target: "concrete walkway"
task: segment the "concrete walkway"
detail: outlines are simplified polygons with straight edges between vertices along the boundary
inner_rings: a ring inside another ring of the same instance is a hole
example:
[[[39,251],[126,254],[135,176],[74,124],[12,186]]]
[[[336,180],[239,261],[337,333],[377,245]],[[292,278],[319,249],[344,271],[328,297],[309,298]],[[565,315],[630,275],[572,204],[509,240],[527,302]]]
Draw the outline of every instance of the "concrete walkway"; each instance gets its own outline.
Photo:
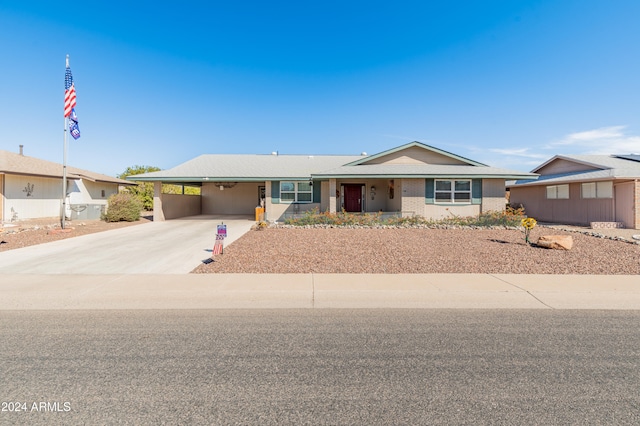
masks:
[[[8,251],[0,253],[0,274],[159,274],[188,273],[200,264],[202,260],[210,257],[215,240],[217,225],[224,223],[227,227],[227,237],[224,243],[226,247],[248,231],[255,222],[254,217],[244,216],[196,216],[161,222],[154,222],[86,235]]]
[[[488,309],[640,309],[640,276],[526,275],[452,274],[410,274],[388,275],[360,274],[349,275],[335,274],[245,274],[127,275],[41,275],[17,274],[1,276],[0,285],[0,310],[116,309],[207,309],[258,308],[262,309],[337,308],[413,308]]]

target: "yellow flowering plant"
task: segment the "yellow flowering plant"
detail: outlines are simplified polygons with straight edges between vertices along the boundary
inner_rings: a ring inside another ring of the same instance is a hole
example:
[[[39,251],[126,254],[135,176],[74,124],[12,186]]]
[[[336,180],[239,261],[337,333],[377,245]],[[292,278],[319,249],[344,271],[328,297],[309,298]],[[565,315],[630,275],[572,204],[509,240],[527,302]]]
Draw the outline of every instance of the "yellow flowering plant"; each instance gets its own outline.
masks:
[[[534,218],[526,218],[522,219],[521,224],[524,228],[525,238],[525,242],[530,245],[529,237],[531,230],[536,226],[537,222]]]

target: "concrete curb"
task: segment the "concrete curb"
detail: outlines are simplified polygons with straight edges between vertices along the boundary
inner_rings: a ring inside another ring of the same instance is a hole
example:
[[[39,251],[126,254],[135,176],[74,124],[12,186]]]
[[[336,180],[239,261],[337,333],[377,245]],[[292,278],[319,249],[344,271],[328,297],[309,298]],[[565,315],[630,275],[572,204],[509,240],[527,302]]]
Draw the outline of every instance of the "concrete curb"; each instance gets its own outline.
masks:
[[[398,274],[394,275],[372,274],[171,274],[54,275],[13,274],[3,276],[0,286],[0,310],[42,310],[173,309],[295,309],[330,308],[498,309],[640,309],[640,276],[625,276],[470,274]]]

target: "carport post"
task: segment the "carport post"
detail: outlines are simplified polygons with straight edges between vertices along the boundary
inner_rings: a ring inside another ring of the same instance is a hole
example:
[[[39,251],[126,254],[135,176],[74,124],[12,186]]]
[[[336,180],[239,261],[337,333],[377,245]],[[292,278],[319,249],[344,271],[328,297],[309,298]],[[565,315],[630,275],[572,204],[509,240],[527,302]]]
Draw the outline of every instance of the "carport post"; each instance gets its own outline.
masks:
[[[162,201],[161,194],[162,196],[162,181],[154,181],[154,190],[153,213],[153,218],[154,222],[165,221],[165,218],[163,210]]]

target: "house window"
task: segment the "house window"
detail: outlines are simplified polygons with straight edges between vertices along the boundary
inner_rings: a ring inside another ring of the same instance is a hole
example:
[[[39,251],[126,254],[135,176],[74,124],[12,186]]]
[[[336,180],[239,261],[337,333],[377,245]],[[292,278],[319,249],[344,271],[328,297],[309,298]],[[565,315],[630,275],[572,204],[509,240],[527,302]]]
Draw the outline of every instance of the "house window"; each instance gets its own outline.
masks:
[[[546,187],[546,195],[547,199],[569,199],[569,187],[568,183],[563,185],[555,185]]]
[[[471,180],[435,180],[435,201],[441,203],[471,203]]]
[[[307,181],[297,182],[288,182],[280,182],[280,200],[283,202],[310,203],[312,202],[312,187],[311,183]]]
[[[604,182],[590,182],[581,184],[581,190],[582,198],[613,198],[613,182],[609,181]]]

